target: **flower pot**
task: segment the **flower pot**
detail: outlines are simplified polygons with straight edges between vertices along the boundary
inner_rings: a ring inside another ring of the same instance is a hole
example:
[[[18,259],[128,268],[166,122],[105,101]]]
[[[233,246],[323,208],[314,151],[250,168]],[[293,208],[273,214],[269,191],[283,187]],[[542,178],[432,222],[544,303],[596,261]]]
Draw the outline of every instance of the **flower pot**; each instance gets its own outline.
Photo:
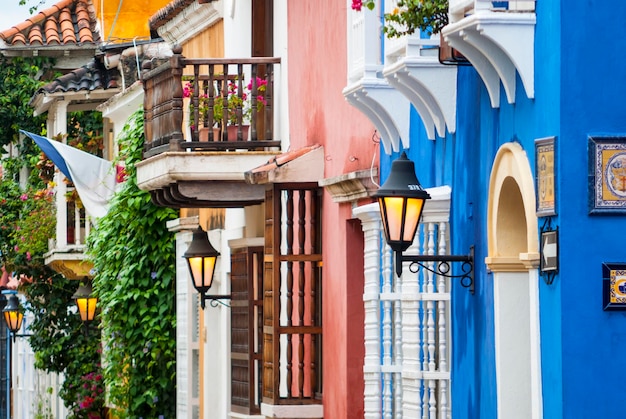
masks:
[[[238,141],[237,136],[239,126],[237,125],[228,125],[227,127],[228,141]],[[243,125],[241,126],[242,132],[242,137],[241,141],[247,141],[248,139],[249,129],[250,125]]]
[[[444,36],[442,35],[440,36],[439,57],[439,63],[446,65],[471,65],[467,59],[457,50],[450,46],[445,40]]]
[[[211,128],[205,127],[199,129],[199,141],[202,142],[208,142],[209,140],[209,133],[212,129],[213,133],[213,140],[211,141],[219,141],[221,140],[220,135],[220,131],[219,127],[213,127]]]

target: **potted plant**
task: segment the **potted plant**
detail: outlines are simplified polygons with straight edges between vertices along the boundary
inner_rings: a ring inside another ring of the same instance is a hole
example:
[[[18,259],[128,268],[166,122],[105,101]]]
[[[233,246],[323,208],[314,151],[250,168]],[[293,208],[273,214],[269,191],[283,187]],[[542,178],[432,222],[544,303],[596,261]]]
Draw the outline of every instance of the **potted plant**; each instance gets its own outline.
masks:
[[[390,38],[413,34],[414,32],[419,31],[425,32],[429,35],[439,33],[444,26],[448,24],[448,0],[398,0],[397,5],[390,13],[385,13],[384,17],[385,21],[384,32]],[[352,0],[352,9],[359,11],[365,6],[372,11],[375,7],[375,0]]]
[[[384,32],[389,38],[400,37],[406,35],[410,35],[418,31],[431,35],[439,33],[448,23],[448,0],[398,0],[397,5],[390,13],[385,13],[384,17],[385,21]],[[440,37],[440,42],[439,61],[443,64],[447,64],[462,65],[467,64],[467,60],[459,52],[455,50],[447,43],[443,37]],[[373,10],[376,4],[374,0],[352,0],[352,9],[359,11],[364,7]]]
[[[221,130],[225,120],[229,139],[235,139],[237,135],[237,129],[241,126],[244,141],[247,139],[249,124],[253,115],[253,97],[252,92],[254,88],[252,79],[246,84],[242,84],[241,92],[239,92],[239,82],[235,78],[225,84],[226,91],[223,91],[223,84],[216,82],[214,88],[212,127],[208,126],[209,122],[208,114],[210,109],[210,98],[205,89],[198,94],[198,124],[195,123],[194,104],[191,100],[189,105],[190,113],[189,121],[193,128],[197,126],[200,132],[200,141],[208,141],[208,129],[213,128],[214,132],[214,139],[221,138]],[[264,94],[268,81],[257,76],[255,80],[256,88],[256,111],[261,112],[266,104]],[[189,81],[183,88],[183,98],[193,98],[193,81]]]
[[[229,80],[227,86],[226,101],[223,95],[216,97],[214,107],[214,120],[219,126],[223,125],[225,118],[227,123],[228,139],[236,139],[239,126],[241,126],[243,136],[243,140],[247,140],[248,130],[250,122],[253,116],[253,97],[252,93],[254,88],[252,79],[246,84],[242,84],[241,92],[239,92],[239,82],[236,80]],[[264,93],[266,91],[267,81],[259,77],[255,77],[256,93],[256,113],[261,112],[266,104]],[[226,108],[226,116],[224,113]]]

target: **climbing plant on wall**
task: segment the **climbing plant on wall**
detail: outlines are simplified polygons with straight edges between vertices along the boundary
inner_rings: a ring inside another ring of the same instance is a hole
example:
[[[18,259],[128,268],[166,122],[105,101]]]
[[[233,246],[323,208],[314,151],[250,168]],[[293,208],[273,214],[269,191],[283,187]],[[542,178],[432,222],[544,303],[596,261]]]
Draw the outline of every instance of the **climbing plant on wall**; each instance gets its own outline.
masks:
[[[129,120],[118,140],[121,147],[121,158],[125,160],[128,177],[121,190],[113,198],[107,215],[99,220],[98,225],[88,238],[89,252],[95,267],[94,290],[98,296],[102,311],[104,377],[109,392],[108,396],[117,416],[123,418],[175,418],[175,354],[176,346],[175,325],[175,251],[173,234],[166,229],[166,221],[178,217],[177,210],[156,207],[151,201],[149,194],[137,188],[135,164],[141,160],[144,134],[142,112],[137,112]]]
[[[64,374],[65,378],[60,394],[71,413],[70,418],[104,417],[104,394],[95,389],[96,397],[80,394],[85,391],[83,377],[92,373],[97,376],[100,366],[100,335],[96,327],[87,330],[83,329],[79,316],[73,309],[74,304],[71,298],[78,286],[78,282],[68,280],[45,265],[43,254],[48,251],[48,241],[55,236],[56,221],[52,178],[55,168],[29,138],[19,136],[19,129],[44,134],[45,116],[33,116],[33,110],[28,104],[34,93],[45,82],[36,80],[53,63],[47,59],[0,58],[0,142],[8,151],[1,160],[3,175],[0,181],[0,248],[2,252],[2,269],[13,277],[10,286],[18,288],[26,297],[25,308],[34,315],[29,325],[29,342],[35,354],[35,366],[44,371]],[[75,116],[82,126],[96,127],[102,121],[97,116],[80,113]],[[14,278],[22,278],[18,283]]]

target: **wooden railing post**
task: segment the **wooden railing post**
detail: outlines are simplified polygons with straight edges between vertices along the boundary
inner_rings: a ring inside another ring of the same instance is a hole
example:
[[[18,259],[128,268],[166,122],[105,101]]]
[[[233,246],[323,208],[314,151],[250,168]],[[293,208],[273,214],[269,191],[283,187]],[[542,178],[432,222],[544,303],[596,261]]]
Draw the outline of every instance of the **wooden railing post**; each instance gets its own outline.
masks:
[[[180,144],[184,140],[182,131],[183,117],[183,94],[182,77],[184,65],[183,63],[182,48],[180,45],[175,45],[172,50],[174,55],[170,58],[171,70],[171,78],[167,84],[170,84],[172,93],[172,108],[169,114],[171,118],[167,123],[169,130],[172,134],[170,141],[170,151],[177,151],[181,150]],[[164,93],[167,94],[166,90]]]

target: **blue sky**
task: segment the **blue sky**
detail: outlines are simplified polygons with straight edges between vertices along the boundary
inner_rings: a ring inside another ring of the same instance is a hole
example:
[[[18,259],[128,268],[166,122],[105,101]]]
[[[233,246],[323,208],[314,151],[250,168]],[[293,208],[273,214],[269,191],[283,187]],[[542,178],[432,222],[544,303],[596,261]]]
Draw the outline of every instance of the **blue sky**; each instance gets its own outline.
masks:
[[[0,31],[7,29],[23,21],[31,15],[29,12],[29,5],[37,4],[37,0],[28,0],[27,5],[21,6],[19,4],[19,0],[2,0],[2,10],[0,13]],[[41,8],[49,7],[61,0],[46,0]]]

